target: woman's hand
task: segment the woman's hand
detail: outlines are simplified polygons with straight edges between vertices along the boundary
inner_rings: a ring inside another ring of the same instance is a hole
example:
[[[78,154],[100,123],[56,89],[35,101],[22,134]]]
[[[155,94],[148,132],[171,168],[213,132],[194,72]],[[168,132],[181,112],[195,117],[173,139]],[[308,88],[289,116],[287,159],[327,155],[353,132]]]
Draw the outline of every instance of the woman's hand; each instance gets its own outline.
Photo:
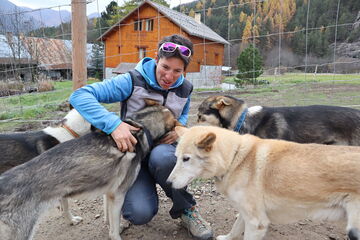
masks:
[[[118,148],[121,152],[125,152],[127,151],[132,152],[134,151],[134,147],[137,142],[136,138],[132,135],[131,130],[136,131],[140,130],[139,129],[139,128],[134,127],[124,122],[122,122],[111,134],[112,137],[116,143]]]
[[[167,132],[169,133],[165,135],[160,141],[161,144],[171,144],[175,142],[178,138],[179,137],[175,131],[169,131],[171,132]]]

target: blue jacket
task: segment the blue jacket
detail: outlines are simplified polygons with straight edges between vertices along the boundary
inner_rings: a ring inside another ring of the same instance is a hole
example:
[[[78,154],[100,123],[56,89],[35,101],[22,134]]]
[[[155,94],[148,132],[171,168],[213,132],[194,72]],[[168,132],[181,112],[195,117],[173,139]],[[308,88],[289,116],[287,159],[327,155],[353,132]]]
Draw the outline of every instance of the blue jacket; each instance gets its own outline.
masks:
[[[110,79],[105,79],[104,81],[85,86],[74,91],[70,97],[70,104],[89,122],[94,126],[109,134],[115,130],[122,121],[117,114],[108,111],[99,103],[108,103],[121,102],[129,98],[133,92],[133,82],[129,73],[124,73],[126,74],[119,75]],[[166,91],[157,83],[155,73],[156,63],[154,59],[150,58],[145,58],[137,64],[136,69],[142,75],[148,85],[155,89],[162,91]],[[190,95],[189,95],[181,114],[178,118],[178,120],[181,124],[186,125],[188,118],[188,114],[190,106]],[[170,88],[171,89],[177,88],[183,84],[185,80],[184,76],[182,74]]]

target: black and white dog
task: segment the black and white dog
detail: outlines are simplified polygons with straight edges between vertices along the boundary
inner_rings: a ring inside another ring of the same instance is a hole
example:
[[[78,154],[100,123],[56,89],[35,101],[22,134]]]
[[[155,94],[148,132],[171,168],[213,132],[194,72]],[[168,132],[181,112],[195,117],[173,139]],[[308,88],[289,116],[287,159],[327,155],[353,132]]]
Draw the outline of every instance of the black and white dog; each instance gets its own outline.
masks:
[[[109,233],[111,240],[121,240],[119,232],[121,210],[125,194],[136,178],[139,170],[141,161],[149,152],[153,144],[179,124],[172,114],[166,107],[158,106],[149,106],[138,112],[132,118],[127,120],[128,123],[141,129],[133,133],[138,142],[135,147],[135,152],[121,152],[111,136],[98,131],[94,131],[84,136],[61,143],[29,161],[5,172],[0,177],[0,232],[1,240],[31,240],[37,220],[44,211],[60,198],[93,196],[106,193],[108,205],[109,222],[110,226]]]
[[[60,143],[82,136],[90,132],[91,125],[73,108],[56,126],[50,126],[38,131],[24,132],[0,134],[0,151],[2,155],[0,159],[0,174],[12,168],[28,161]],[[73,216],[70,211],[68,205],[68,200],[64,198],[65,199],[61,199],[61,207],[66,221],[70,224],[76,224],[82,221],[82,218],[78,216]]]
[[[305,106],[283,107],[276,107],[254,106],[248,108],[243,100],[228,96],[211,96],[204,100],[198,108],[198,123],[205,123],[225,128],[236,131],[242,134],[248,133],[262,138],[275,139],[280,139],[302,143],[316,143],[334,145],[351,145],[360,146],[360,111],[355,109],[335,106],[317,105]]]

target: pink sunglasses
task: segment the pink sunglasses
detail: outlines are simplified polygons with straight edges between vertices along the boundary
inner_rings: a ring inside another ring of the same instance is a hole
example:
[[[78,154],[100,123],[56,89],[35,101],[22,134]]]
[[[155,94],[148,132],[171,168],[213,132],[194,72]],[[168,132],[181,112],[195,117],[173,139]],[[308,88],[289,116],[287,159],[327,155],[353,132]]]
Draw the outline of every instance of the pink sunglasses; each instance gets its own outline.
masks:
[[[165,52],[174,52],[177,48],[181,54],[182,55],[185,57],[189,58],[191,55],[191,50],[187,47],[183,45],[176,44],[171,42],[165,42],[160,46],[159,50],[161,50]]]

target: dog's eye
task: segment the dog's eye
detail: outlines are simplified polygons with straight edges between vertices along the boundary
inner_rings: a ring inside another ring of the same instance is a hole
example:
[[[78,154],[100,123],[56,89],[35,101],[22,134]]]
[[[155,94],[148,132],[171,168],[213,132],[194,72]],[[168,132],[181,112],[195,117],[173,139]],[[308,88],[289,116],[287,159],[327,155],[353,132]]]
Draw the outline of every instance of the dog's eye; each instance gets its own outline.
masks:
[[[190,160],[190,157],[186,156],[184,157],[183,158],[183,162],[186,162]]]

